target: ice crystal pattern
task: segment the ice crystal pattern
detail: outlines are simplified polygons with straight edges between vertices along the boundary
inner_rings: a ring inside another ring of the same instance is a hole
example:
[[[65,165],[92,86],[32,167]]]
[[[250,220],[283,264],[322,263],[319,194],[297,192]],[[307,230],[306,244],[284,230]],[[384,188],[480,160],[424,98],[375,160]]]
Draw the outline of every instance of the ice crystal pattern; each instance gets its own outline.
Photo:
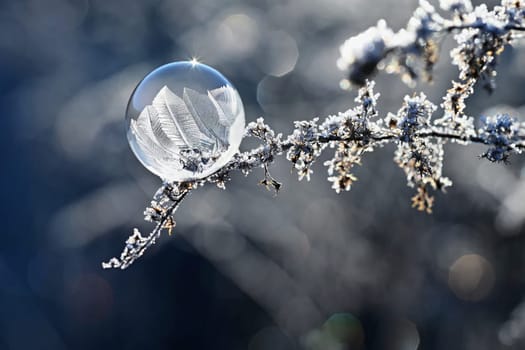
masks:
[[[469,0],[440,0],[441,9],[449,14],[449,18],[442,16],[428,1],[422,0],[405,28],[397,32],[392,31],[384,20],[362,33],[348,39],[340,48],[341,55],[336,64],[347,75],[340,85],[344,88],[359,87],[355,106],[336,115],[294,122],[295,130],[287,136],[277,133],[261,118],[249,123],[245,131],[245,137],[256,137],[261,144],[253,150],[235,154],[226,165],[205,177],[184,181],[164,183],[145,212],[145,220],[155,223],[155,228],[145,237],[137,229],[128,240],[121,256],[103,264],[105,268],[127,268],[153,244],[165,228],[170,234],[175,224],[173,214],[184,197],[191,191],[210,182],[224,189],[232,171],[239,170],[245,175],[261,167],[264,171],[263,185],[278,191],[281,185],[268,171],[276,156],[284,154],[293,165],[299,179],[309,180],[316,162],[325,150],[333,149],[333,157],[324,162],[332,187],[337,193],[350,190],[358,179],[353,173],[354,167],[362,164],[364,156],[388,143],[397,145],[393,160],[405,173],[408,186],[415,188],[411,206],[430,214],[434,206],[434,191],[445,191],[453,182],[443,174],[444,144],[452,142],[465,146],[474,143],[486,145],[486,151],[479,156],[493,162],[507,162],[512,154],[520,154],[525,147],[525,123],[519,121],[518,117],[504,114],[479,118],[465,114],[466,101],[474,92],[478,82],[489,92],[496,88],[495,82],[498,57],[507,46],[522,38],[521,33],[525,31],[525,2],[521,0],[504,0],[490,11],[486,5],[473,6]],[[381,113],[376,109],[379,93],[375,92],[374,74],[381,70],[400,75],[403,82],[413,85],[418,80],[430,80],[435,62],[439,56],[440,42],[448,34],[453,34],[457,46],[451,51],[452,62],[459,68],[458,78],[445,93],[441,104],[433,103],[422,93],[406,96],[395,113]]]
[[[223,107],[221,96],[229,92],[227,87],[223,87],[210,91],[205,96],[189,88],[184,88],[182,99],[174,93],[165,85],[155,97],[151,105],[146,106],[137,119],[131,121],[131,132],[135,135],[139,147],[151,163],[155,164],[155,170],[168,179],[173,178],[173,173],[177,174],[177,170],[185,170],[191,173],[199,173],[199,176],[206,176],[217,170],[215,163],[220,156],[227,152],[229,147],[230,129],[235,120],[235,116],[228,109]]]
[[[161,66],[151,72],[140,82],[130,98],[126,115],[128,123],[128,140],[134,153],[146,168],[166,181],[188,181],[208,176],[224,166],[238,151],[244,129],[244,112],[241,99],[233,85],[219,72],[208,66],[195,62],[180,61]]]

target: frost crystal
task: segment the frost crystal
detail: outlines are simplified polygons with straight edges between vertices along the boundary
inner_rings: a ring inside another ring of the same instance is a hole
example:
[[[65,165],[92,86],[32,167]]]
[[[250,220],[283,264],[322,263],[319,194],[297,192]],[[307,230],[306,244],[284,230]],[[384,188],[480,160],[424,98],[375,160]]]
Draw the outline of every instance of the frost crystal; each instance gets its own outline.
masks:
[[[400,74],[405,82],[411,85],[420,77],[428,80],[432,78],[431,73],[438,56],[438,50],[444,34],[454,32],[458,46],[451,53],[454,62],[460,68],[460,80],[487,78],[486,88],[490,90],[494,88],[495,67],[498,55],[503,51],[504,46],[519,37],[515,32],[524,30],[523,25],[525,9],[521,1],[502,0],[502,6],[496,6],[491,12],[484,3],[474,8],[469,0],[440,0],[441,9],[454,13],[452,19],[446,19],[439,15],[431,4],[425,0],[420,0],[418,7],[409,21],[406,28],[394,33],[382,19],[377,26],[346,40],[340,49],[341,55],[338,61],[338,67],[346,72],[350,85],[363,85],[365,80],[370,78],[381,68],[390,73]]]
[[[383,59],[391,43],[393,36],[392,30],[388,28],[385,21],[381,19],[375,27],[371,27],[362,33],[347,40],[340,48],[341,56],[336,63],[341,70],[345,70],[352,66],[352,68],[349,72],[349,79],[353,82],[363,84],[366,78],[371,74],[375,72],[377,64]]]
[[[484,125],[479,131],[479,134],[486,144],[490,145],[489,149],[481,156],[493,162],[507,162],[508,159],[512,151],[521,152],[522,143],[520,143],[519,131],[523,132],[523,125],[519,123],[513,118],[506,114],[502,114],[494,117],[487,117],[483,119]]]

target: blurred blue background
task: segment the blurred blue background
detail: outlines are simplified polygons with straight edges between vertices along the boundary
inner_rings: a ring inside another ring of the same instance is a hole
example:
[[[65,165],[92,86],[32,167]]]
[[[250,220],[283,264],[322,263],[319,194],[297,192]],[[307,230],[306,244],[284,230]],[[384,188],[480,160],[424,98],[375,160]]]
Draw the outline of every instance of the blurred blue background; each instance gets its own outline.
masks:
[[[340,43],[384,17],[395,30],[404,25],[417,5],[416,0],[255,0],[251,1],[175,0],[4,0],[0,2],[0,145],[2,151],[0,251],[0,350],[51,349],[246,349],[253,350],[316,349],[471,350],[522,349],[525,344],[525,307],[517,308],[525,294],[525,171],[523,160],[515,156],[510,165],[496,165],[477,159],[483,148],[447,145],[445,171],[455,183],[447,195],[438,195],[433,215],[425,215],[410,208],[411,189],[406,188],[402,172],[392,161],[393,145],[367,156],[352,192],[336,195],[331,189],[321,162],[315,167],[311,183],[298,182],[282,158],[270,170],[285,186],[277,197],[256,184],[264,175],[256,172],[246,178],[236,173],[226,192],[209,186],[194,192],[178,211],[175,235],[165,237],[138,262],[126,271],[104,271],[99,264],[120,252],[123,242],[135,226],[148,233],[149,224],[142,221],[142,211],[161,182],[141,166],[131,153],[125,137],[124,112],[130,93],[145,74],[163,63],[195,57],[221,71],[237,88],[244,100],[247,122],[262,116],[279,132],[290,133],[293,120],[338,113],[352,106],[354,94],[339,90],[340,73],[335,66]],[[491,96],[480,90],[469,101],[469,114],[477,116],[496,110],[524,116],[525,49],[506,50],[498,76],[499,89]],[[451,41],[445,41],[433,85],[418,85],[436,104],[458,71],[448,63]],[[404,94],[412,92],[395,77],[379,76],[377,82],[382,114],[399,108]]]

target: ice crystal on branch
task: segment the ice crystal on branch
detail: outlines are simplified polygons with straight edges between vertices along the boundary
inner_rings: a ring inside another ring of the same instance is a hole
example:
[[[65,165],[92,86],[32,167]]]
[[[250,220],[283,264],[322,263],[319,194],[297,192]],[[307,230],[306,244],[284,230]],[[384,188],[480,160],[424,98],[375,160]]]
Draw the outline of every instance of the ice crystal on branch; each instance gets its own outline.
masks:
[[[442,176],[443,156],[443,139],[431,137],[433,131],[431,123],[432,114],[438,108],[428,100],[424,94],[420,92],[419,96],[405,97],[403,106],[397,114],[397,125],[401,133],[394,159],[406,174],[409,187],[417,187],[418,193],[412,198],[414,207],[431,213],[434,198],[429,194],[429,189],[442,190],[451,185],[451,181],[447,178]],[[422,133],[429,136],[421,137]]]
[[[398,126],[402,132],[400,139],[404,142],[412,142],[417,136],[416,132],[421,131],[429,131],[431,116],[437,107],[429,101],[427,99],[424,93],[420,93],[420,95],[411,97],[405,95],[403,107],[399,111],[397,115],[399,119]]]
[[[507,114],[501,114],[494,117],[489,117],[483,118],[484,123],[482,128],[479,130],[479,134],[486,144],[490,145],[489,149],[481,155],[492,162],[506,162],[512,152],[520,153],[523,145],[520,141],[519,131],[523,132],[523,125],[518,122]]]
[[[326,145],[320,143],[318,136],[319,132],[317,123],[319,118],[315,118],[310,121],[298,121],[294,122],[295,129],[292,135],[289,136],[286,141],[290,146],[287,152],[287,159],[291,161],[298,174],[300,181],[304,178],[310,181],[310,175],[312,172],[311,167],[319,156]]]
[[[321,126],[321,130],[326,130],[322,136],[331,141],[329,146],[336,149],[333,158],[323,164],[328,167],[329,181],[333,183],[332,187],[338,194],[342,191],[348,191],[357,178],[352,172],[354,165],[361,165],[361,158],[364,153],[372,151],[374,145],[380,145],[382,130],[381,121],[377,120],[378,114],[376,108],[377,100],[380,96],[373,91],[375,82],[367,82],[365,86],[360,89],[355,101],[358,106],[336,116],[329,116]]]
[[[475,118],[465,113],[466,101],[473,93],[477,82],[481,80],[489,91],[495,88],[497,57],[505,47],[520,38],[520,32],[524,31],[525,3],[520,0],[504,0],[490,11],[484,4],[474,8],[469,0],[440,0],[440,8],[450,14],[449,18],[440,15],[429,2],[422,0],[405,28],[394,33],[383,19],[375,26],[345,41],[340,49],[341,55],[337,62],[338,67],[347,72],[347,79],[343,85],[360,86],[354,107],[336,115],[294,122],[294,130],[289,136],[278,134],[261,118],[247,125],[244,137],[255,137],[261,144],[249,151],[236,154],[224,167],[201,179],[185,182],[163,184],[144,213],[146,220],[156,224],[148,236],[144,236],[137,230],[130,236],[120,257],[103,264],[105,268],[126,268],[142,255],[147,248],[154,244],[162,231],[167,230],[170,234],[175,224],[173,214],[180,203],[189,192],[210,182],[224,189],[232,171],[241,171],[246,176],[256,169],[264,170],[264,178],[260,183],[277,192],[282,185],[270,175],[269,168],[277,156],[285,154],[300,178],[309,180],[316,162],[327,148],[333,149],[333,156],[324,162],[328,172],[328,179],[336,193],[349,190],[357,179],[354,173],[354,167],[363,163],[363,155],[389,143],[397,145],[393,160],[405,173],[408,185],[416,190],[411,205],[420,211],[431,212],[435,201],[433,191],[443,190],[453,183],[443,175],[444,146],[448,141],[466,145],[477,142],[489,147],[481,156],[492,162],[506,162],[512,153],[520,153],[525,147],[525,124],[512,116],[502,114],[485,117],[477,130]],[[397,113],[379,113],[377,106],[379,94],[374,91],[375,83],[369,79],[379,70],[400,74],[405,82],[412,83],[418,79],[430,79],[442,37],[453,33],[458,46],[451,51],[452,60],[459,68],[459,75],[444,95],[439,108],[422,93],[406,96]]]
[[[460,79],[465,82],[471,79],[486,79],[486,88],[490,90],[494,88],[495,67],[497,63],[497,57],[503,50],[505,46],[517,38],[516,32],[525,30],[523,22],[524,14],[524,5],[519,1],[504,0],[501,6],[497,6],[490,12],[484,4],[473,8],[469,0],[442,0],[440,4],[441,8],[452,13],[450,18],[443,18],[428,1],[420,0],[419,7],[415,10],[406,27],[394,33],[383,19],[377,25],[358,35],[350,38],[340,47],[340,57],[338,61],[338,67],[346,72],[350,85],[362,85],[366,79],[370,78],[381,68],[388,72],[401,74],[404,82],[412,83],[419,78],[431,79],[433,67],[437,59],[439,45],[445,34],[454,32],[458,46],[451,51],[453,62],[460,68]]]
[[[192,183],[177,183],[173,184],[165,183],[159,189],[154,196],[150,206],[144,211],[145,220],[156,223],[155,227],[149,235],[143,236],[138,229],[135,228],[132,235],[126,240],[124,248],[119,258],[114,257],[107,262],[102,263],[102,268],[116,268],[125,269],[131,265],[136,259],[140,258],[149,247],[155,244],[162,231],[166,228],[170,234],[175,224],[173,217],[174,213],[184,198],[194,186]]]
[[[377,25],[354,37],[349,38],[340,48],[340,57],[337,62],[340,69],[347,71],[350,85],[363,85],[366,79],[370,79],[378,69],[384,69],[388,72],[401,74],[404,81],[411,84],[421,76],[427,79],[431,79],[431,71],[437,59],[437,38],[435,34],[442,31],[444,24],[444,19],[437,13],[432,5],[426,1],[422,0],[405,28],[395,33],[390,29],[384,20],[380,20]]]
[[[340,50],[341,56],[337,62],[338,67],[343,70],[348,69],[349,78],[352,83],[356,83],[360,85],[364,84],[365,80],[375,72],[379,63],[386,55],[393,45],[392,41],[395,34],[388,28],[385,21],[381,19],[375,27],[371,27],[362,33],[349,39],[341,46]]]

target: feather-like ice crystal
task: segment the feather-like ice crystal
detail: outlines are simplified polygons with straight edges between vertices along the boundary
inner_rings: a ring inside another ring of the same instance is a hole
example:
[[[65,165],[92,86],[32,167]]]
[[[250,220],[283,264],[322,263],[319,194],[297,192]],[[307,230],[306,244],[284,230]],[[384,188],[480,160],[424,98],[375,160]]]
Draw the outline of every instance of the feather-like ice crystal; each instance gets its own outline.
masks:
[[[191,62],[176,62],[157,68],[141,81],[131,96],[127,111],[128,137],[132,150],[145,167],[166,181],[185,181],[199,179],[210,175],[220,169],[237,153],[244,131],[244,112],[241,100],[236,90],[228,80],[217,71],[202,64]]]

